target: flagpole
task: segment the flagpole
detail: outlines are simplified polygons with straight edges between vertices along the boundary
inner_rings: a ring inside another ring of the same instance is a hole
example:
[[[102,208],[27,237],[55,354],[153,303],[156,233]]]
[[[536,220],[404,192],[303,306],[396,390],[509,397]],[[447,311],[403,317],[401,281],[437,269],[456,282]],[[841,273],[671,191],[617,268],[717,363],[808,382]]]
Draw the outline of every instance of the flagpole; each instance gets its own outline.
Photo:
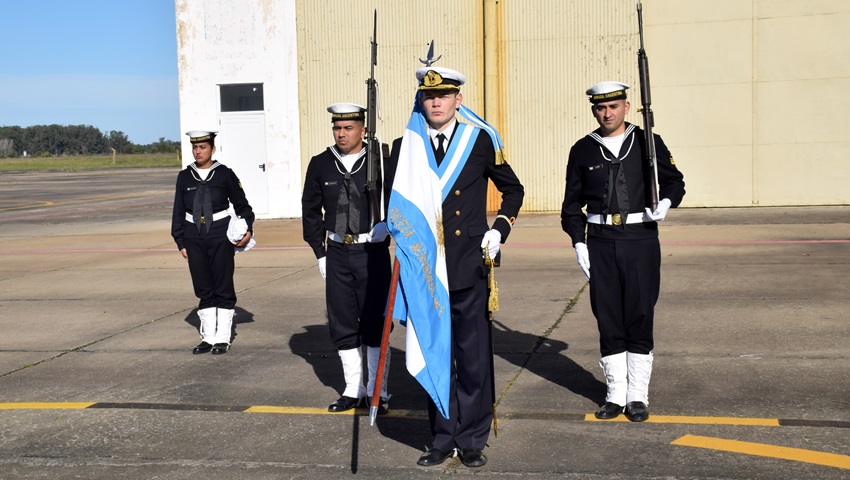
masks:
[[[398,258],[395,258],[393,267],[385,319],[383,327],[381,345],[379,358],[370,408],[370,426],[374,426],[377,414],[385,366],[389,345],[389,337],[392,325],[392,319],[395,302],[400,269],[400,264]]]

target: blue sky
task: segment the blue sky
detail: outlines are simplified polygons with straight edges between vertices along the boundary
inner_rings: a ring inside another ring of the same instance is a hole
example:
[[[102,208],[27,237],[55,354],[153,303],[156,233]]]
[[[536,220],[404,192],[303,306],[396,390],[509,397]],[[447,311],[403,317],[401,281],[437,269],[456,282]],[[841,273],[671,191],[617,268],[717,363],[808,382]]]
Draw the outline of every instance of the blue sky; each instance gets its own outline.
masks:
[[[175,12],[174,0],[0,0],[0,13],[3,19],[0,38],[0,126],[60,125],[92,125],[105,133],[111,130],[123,131],[134,144],[149,144],[163,137],[170,140],[180,140],[179,123]]]

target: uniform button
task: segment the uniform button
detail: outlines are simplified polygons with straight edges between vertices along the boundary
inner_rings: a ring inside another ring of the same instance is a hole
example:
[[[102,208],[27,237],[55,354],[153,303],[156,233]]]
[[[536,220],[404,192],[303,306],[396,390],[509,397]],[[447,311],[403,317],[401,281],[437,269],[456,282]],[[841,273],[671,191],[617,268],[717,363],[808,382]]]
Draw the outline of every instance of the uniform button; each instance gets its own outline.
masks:
[[[458,196],[462,193],[461,192],[460,190],[456,190],[455,193],[456,196]]]
[[[455,233],[456,236],[460,236],[461,235],[461,231],[460,230],[456,230]]]
[[[456,216],[460,216],[461,214],[461,213],[458,209],[455,213]]]

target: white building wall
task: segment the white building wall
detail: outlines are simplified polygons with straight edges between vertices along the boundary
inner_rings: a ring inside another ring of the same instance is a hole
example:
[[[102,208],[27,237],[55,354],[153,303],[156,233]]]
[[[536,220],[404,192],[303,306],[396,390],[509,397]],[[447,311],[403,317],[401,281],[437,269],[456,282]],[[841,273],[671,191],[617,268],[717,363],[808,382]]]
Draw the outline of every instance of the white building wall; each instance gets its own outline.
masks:
[[[298,82],[295,16],[295,0],[175,0],[178,46],[180,123],[182,132],[198,129],[220,130],[220,109],[219,84],[263,83],[266,139],[266,159],[246,159],[238,165],[226,162],[242,178],[239,169],[254,168],[265,163],[268,188],[268,211],[257,218],[300,217],[301,173],[298,106]],[[191,146],[184,135],[182,143],[184,166],[192,161]]]

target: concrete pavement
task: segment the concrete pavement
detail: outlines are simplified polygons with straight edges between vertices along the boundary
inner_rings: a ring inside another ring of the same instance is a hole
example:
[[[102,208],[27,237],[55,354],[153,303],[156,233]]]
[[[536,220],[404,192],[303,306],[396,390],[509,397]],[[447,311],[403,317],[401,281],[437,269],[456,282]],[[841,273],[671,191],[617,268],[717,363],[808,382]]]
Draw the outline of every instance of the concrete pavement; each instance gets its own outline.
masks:
[[[495,337],[499,435],[490,437],[487,466],[468,470],[456,458],[438,467],[420,468],[414,462],[430,440],[421,389],[404,369],[404,328],[397,326],[392,334],[391,413],[370,427],[366,413],[328,415],[325,410],[343,386],[340,362],[327,337],[323,285],[311,253],[301,239],[300,219],[262,220],[256,224],[257,249],[237,257],[237,337],[230,353],[220,356],[190,354],[197,341],[195,305],[188,272],[168,233],[175,169],[106,171],[98,173],[0,174],[0,478],[251,478],[436,478],[475,475],[491,478],[725,478],[846,478],[850,469],[850,371],[847,268],[850,263],[850,207],[822,207],[673,210],[662,226],[662,294],[657,307],[655,365],[650,392],[652,419],[644,424],[591,421],[588,417],[604,399],[605,386],[598,363],[598,339],[586,285],[555,214],[522,214],[503,251],[503,265],[497,273],[501,294]]]

